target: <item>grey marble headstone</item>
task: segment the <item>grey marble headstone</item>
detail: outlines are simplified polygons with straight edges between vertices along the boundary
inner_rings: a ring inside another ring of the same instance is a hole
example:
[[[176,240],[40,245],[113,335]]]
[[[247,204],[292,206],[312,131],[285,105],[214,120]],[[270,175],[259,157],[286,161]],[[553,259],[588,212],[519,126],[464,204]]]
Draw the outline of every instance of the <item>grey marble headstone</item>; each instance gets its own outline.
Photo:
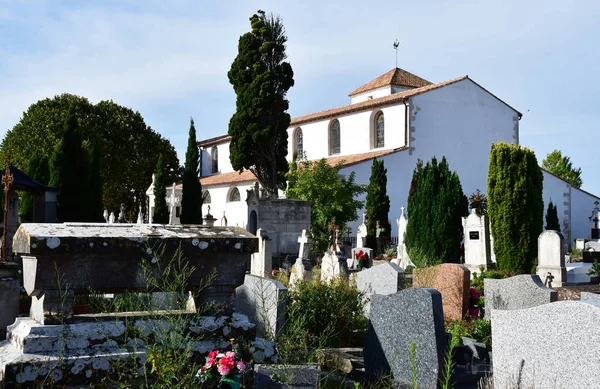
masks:
[[[244,284],[236,288],[234,302],[234,306],[237,311],[246,315],[257,324],[257,335],[264,336],[268,333],[271,337],[282,333],[285,325],[285,315],[287,288],[280,282],[273,279],[246,274]]]
[[[495,310],[491,311],[494,373],[494,388],[510,388],[517,387],[542,389],[551,388],[600,388],[600,369],[598,369],[600,358],[600,332],[597,327],[600,320],[600,301],[589,301],[561,301],[527,309],[508,311]]]
[[[313,364],[303,365],[268,365],[258,364],[255,366],[254,383],[254,389],[317,389],[319,386],[319,375],[318,366]]]
[[[545,287],[539,276],[535,275],[518,275],[504,279],[484,279],[485,300],[486,308],[486,318],[489,319],[490,311],[494,309],[507,310],[513,310],[533,307],[557,301],[557,292],[549,288]]]
[[[373,294],[388,295],[396,293],[404,288],[404,272],[396,263],[384,263],[356,273],[355,274],[357,288],[364,293],[367,301],[364,312],[368,315],[370,311],[370,301]]]
[[[411,381],[411,349],[414,341],[416,350],[417,372],[417,379],[419,388],[433,389],[437,387],[442,372],[444,348],[446,343],[442,302],[442,297],[439,291],[431,288],[410,288],[388,296],[378,295],[372,295],[370,318],[364,349],[365,372],[378,376],[387,376],[391,373],[394,380],[406,383]]]
[[[600,294],[596,293],[586,292],[581,292],[580,295],[580,300],[596,300],[600,301]]]

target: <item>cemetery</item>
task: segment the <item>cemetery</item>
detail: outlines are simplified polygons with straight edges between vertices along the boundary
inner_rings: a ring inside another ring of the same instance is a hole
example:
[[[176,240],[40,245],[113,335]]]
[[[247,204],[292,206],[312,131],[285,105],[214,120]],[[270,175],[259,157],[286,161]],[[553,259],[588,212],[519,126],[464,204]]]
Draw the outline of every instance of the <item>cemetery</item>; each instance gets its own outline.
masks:
[[[2,181],[3,220],[0,265],[0,388],[298,388],[525,389],[600,388],[600,199],[540,166],[534,151],[519,145],[519,121],[522,114],[466,76],[435,84],[397,67],[350,93],[351,105],[290,119],[286,92],[294,83],[292,69],[285,59],[285,35],[276,46],[266,31],[284,31],[279,17],[269,19],[260,11],[251,18],[253,46],[241,44],[228,76],[238,99],[227,135],[198,141],[192,118],[184,167],[163,138],[136,146],[136,163],[127,163],[127,175],[114,167],[124,163],[117,146],[140,141],[130,131],[134,127],[151,139],[153,131],[125,108],[117,120],[106,114],[114,104],[79,101],[85,112],[94,112],[83,120],[62,95],[60,129],[49,159],[34,145],[15,156],[18,162],[28,161],[27,174],[16,167],[8,150]],[[88,133],[110,127],[105,137],[133,117],[117,140],[96,139]],[[463,141],[454,148],[445,143],[459,127]],[[266,46],[280,59],[265,67]],[[340,126],[348,126],[351,140],[341,140]],[[256,83],[248,71],[262,72]],[[450,113],[445,105],[459,100]],[[386,120],[395,125],[384,132]]]

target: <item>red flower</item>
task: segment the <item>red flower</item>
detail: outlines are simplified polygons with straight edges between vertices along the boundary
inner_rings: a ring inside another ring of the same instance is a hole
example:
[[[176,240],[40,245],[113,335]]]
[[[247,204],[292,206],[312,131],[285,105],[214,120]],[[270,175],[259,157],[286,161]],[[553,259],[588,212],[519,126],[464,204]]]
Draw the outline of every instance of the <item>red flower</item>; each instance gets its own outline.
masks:
[[[208,354],[208,358],[210,359],[214,359],[219,353],[219,351],[218,350],[214,350]]]

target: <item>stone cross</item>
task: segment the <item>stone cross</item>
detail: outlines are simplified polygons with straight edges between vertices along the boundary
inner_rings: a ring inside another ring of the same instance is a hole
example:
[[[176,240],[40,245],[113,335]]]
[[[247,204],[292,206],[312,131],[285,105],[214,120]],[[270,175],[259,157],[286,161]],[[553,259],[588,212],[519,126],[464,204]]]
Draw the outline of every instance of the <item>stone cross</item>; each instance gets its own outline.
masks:
[[[7,262],[6,246],[7,247],[6,241],[8,220],[8,218],[9,193],[13,188],[14,178],[10,170],[10,151],[7,156],[6,163],[6,167],[5,174],[2,179],[2,182],[4,186],[4,219],[3,221],[4,225],[2,239],[2,244],[1,255],[0,262]]]
[[[303,260],[309,259],[308,258],[309,248],[312,241],[311,236],[310,238],[310,233],[308,233],[306,229],[302,229],[302,234],[298,239],[298,243],[300,243],[299,257]]]

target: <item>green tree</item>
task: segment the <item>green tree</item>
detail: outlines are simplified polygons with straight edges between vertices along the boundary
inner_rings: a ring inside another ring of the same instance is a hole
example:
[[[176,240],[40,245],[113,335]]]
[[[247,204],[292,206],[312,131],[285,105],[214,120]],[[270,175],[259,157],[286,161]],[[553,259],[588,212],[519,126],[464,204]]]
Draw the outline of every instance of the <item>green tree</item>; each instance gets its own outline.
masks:
[[[199,166],[199,153],[196,138],[196,132],[193,119],[190,119],[190,125],[188,143],[186,154],[186,160],[183,175],[182,202],[182,210],[180,220],[182,224],[202,224],[202,190],[199,178],[198,170]]]
[[[48,185],[50,177],[49,164],[48,158],[37,154],[32,156],[28,163],[26,173],[32,178],[45,185]],[[20,220],[22,223],[33,222],[33,202],[34,194],[27,192],[22,192],[19,207],[20,207],[19,214]]]
[[[288,170],[287,154],[288,138],[287,129],[290,123],[290,116],[287,112],[290,104],[286,98],[287,92],[294,84],[292,67],[286,60],[285,44],[287,39],[281,18],[259,11],[250,18],[251,31],[241,36],[238,43],[238,53],[227,75],[237,96],[236,103],[236,111],[230,120],[228,133],[231,137],[230,148],[230,159],[233,169],[240,171],[247,169],[251,171],[266,190],[273,196],[277,196],[277,188],[285,188],[285,174]]]
[[[573,187],[580,188],[582,184],[581,173],[582,173],[581,168],[573,168],[571,160],[568,156],[563,156],[560,150],[554,150],[546,156],[546,157],[542,162],[542,168],[570,183]]]
[[[90,142],[97,139],[101,157],[100,161],[103,192],[103,203],[106,208],[117,213],[121,204],[124,204],[129,217],[135,219],[140,204],[145,212],[146,202],[145,192],[151,183],[151,178],[156,165],[156,156],[162,152],[170,182],[177,181],[180,174],[179,162],[174,148],[169,141],[147,126],[139,113],[110,101],[102,101],[95,105],[91,104],[86,98],[69,94],[64,94],[41,100],[31,105],[17,124],[5,134],[0,150],[0,158],[5,158],[5,154],[10,151],[13,165],[25,170],[31,155],[40,155],[49,159],[58,148],[65,131],[64,124],[70,114],[77,118],[83,142]]]
[[[537,239],[543,228],[544,205],[542,196],[543,184],[543,176],[533,151],[518,145],[501,143],[491,145],[490,159],[488,173],[488,212],[490,220],[491,233],[494,240],[494,250],[499,269],[523,273],[531,273],[537,254]]]
[[[86,221],[93,222],[104,222],[103,211],[103,189],[101,173],[101,154],[99,142],[95,138],[88,147],[92,147],[88,152],[88,162],[87,162],[89,174],[88,191],[88,200],[86,205],[87,219]]]
[[[462,234],[462,217],[468,215],[468,201],[464,193],[457,173],[451,171],[444,156],[440,163],[435,157],[425,165],[419,160],[413,174],[408,196],[408,221],[406,235],[406,242],[408,253],[417,266],[432,265],[450,262],[458,262],[460,258],[460,242]]]
[[[325,253],[329,245],[329,237],[331,233],[331,223],[335,217],[336,224],[343,227],[349,222],[358,219],[357,210],[363,207],[364,203],[354,199],[366,190],[364,185],[355,183],[355,176],[354,171],[345,178],[339,174],[341,163],[331,167],[324,158],[319,161],[301,161],[297,169],[292,168],[287,175],[289,181],[295,183],[287,188],[286,197],[292,199],[308,200],[312,203],[311,212],[311,232],[313,240],[313,246],[316,253]]]
[[[87,221],[87,202],[89,198],[88,160],[85,152],[83,148],[81,134],[79,128],[78,120],[75,115],[70,115],[64,124],[65,128],[60,146],[54,159],[54,166],[52,166],[54,176],[53,183],[58,189],[57,196],[57,218],[59,222],[83,222]]]
[[[557,209],[556,204],[555,206],[551,200],[550,201],[547,208],[546,217],[546,225],[545,229],[548,230],[554,230],[560,232],[561,231],[560,226]]]
[[[381,238],[390,236],[391,228],[388,217],[390,206],[389,196],[387,194],[387,170],[384,166],[384,162],[374,158],[372,165],[371,174],[369,184],[367,188],[366,203],[367,225],[367,238],[370,242],[369,247],[375,247],[372,242],[374,242],[376,237],[376,222],[380,221],[380,227],[386,229]]]
[[[165,171],[162,154],[160,154],[157,163],[155,172],[154,201],[154,208],[153,223],[160,224],[167,224],[169,221],[169,213],[166,201],[166,192]]]

